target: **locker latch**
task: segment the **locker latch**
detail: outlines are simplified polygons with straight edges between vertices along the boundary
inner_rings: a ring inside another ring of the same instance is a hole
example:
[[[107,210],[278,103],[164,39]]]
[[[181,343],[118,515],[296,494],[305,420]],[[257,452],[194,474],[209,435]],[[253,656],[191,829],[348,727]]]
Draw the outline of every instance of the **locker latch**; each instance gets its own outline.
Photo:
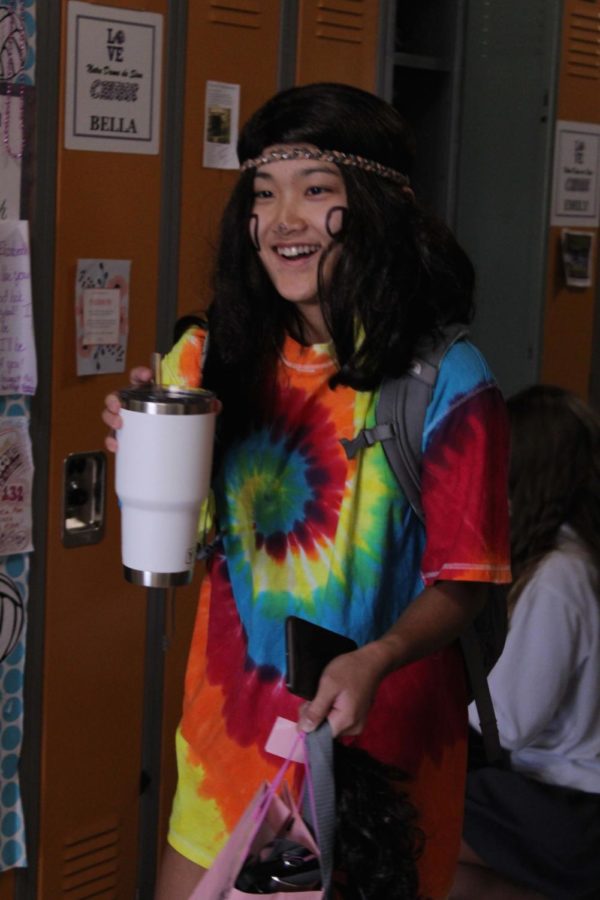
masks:
[[[65,547],[74,547],[94,544],[102,539],[104,532],[105,496],[106,476],[106,457],[103,451],[69,454],[64,461],[63,474],[63,494],[62,541]]]

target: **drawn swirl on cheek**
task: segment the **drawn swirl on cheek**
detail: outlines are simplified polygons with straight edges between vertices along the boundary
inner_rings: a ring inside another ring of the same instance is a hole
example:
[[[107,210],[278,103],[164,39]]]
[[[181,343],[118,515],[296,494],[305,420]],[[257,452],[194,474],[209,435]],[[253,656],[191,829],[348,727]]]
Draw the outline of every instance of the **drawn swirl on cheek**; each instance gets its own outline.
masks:
[[[346,207],[340,206],[334,206],[328,210],[325,223],[325,227],[328,234],[331,238],[338,241],[342,239],[345,228],[346,216],[348,211]]]
[[[250,236],[253,246],[258,253],[261,249],[258,234],[259,221],[257,213],[253,213],[250,217],[249,226]]]

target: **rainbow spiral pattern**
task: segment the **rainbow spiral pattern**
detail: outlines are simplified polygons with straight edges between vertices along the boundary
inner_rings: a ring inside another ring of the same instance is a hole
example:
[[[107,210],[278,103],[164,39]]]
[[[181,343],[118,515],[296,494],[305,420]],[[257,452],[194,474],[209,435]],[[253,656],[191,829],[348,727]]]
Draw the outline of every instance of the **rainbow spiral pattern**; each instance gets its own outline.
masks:
[[[298,702],[284,686],[285,654],[283,620],[294,613],[352,637],[361,645],[380,636],[424,587],[439,578],[507,581],[506,424],[501,398],[482,359],[469,344],[458,345],[448,354],[428,414],[424,433],[423,500],[428,522],[427,535],[408,506],[378,444],[348,462],[339,440],[373,424],[377,395],[327,384],[336,366],[329,346],[302,347],[288,338],[279,369],[277,399],[268,422],[229,448],[215,486],[216,508],[223,539],[203,586],[188,665],[183,718],[177,735],[179,783],[171,820],[170,842],[180,853],[208,867],[262,780],[271,778],[279,762],[263,749],[276,716],[296,719]],[[405,769],[413,778],[411,789],[429,839],[422,863],[422,887],[431,897],[443,896],[458,851],[465,756],[466,707],[461,659],[452,647],[386,677],[358,743],[383,760]],[[169,357],[170,370],[177,372],[178,353],[192,373],[193,346],[200,352],[200,341],[192,333]]]

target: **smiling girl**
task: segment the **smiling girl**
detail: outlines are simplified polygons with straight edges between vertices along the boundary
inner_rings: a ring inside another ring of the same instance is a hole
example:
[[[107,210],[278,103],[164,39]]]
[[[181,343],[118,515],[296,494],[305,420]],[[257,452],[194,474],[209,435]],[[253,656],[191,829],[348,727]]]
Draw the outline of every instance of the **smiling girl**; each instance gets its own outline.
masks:
[[[254,211],[252,217],[254,243],[260,259],[273,285],[282,298],[297,305],[309,330],[307,337],[311,342],[328,340],[329,334],[322,314],[318,290],[318,273],[323,259],[322,277],[325,284],[329,282],[339,256],[340,245],[333,243],[333,236],[341,232],[347,201],[344,181],[338,167],[330,163],[298,159],[281,161],[283,165],[261,165],[255,169]],[[278,152],[276,148],[269,148],[264,158],[268,159]]]
[[[466,749],[466,703],[463,665],[454,639],[482,606],[481,582],[508,580],[506,473],[507,440],[504,404],[485,361],[470,343],[461,340],[445,357],[426,419],[423,440],[422,498],[427,525],[425,530],[402,494],[379,444],[348,460],[340,441],[373,424],[381,379],[405,373],[421,340],[435,338],[441,326],[472,318],[473,267],[446,227],[417,205],[408,179],[413,147],[407,127],[394,108],[370,94],[345,85],[319,84],[282,91],[256,112],[243,129],[237,148],[242,172],[223,217],[210,318],[210,343],[202,377],[199,363],[205,336],[199,328],[188,330],[165,361],[163,372],[182,384],[206,384],[222,399],[214,488],[219,539],[204,580],[188,664],[183,714],[177,737],[179,777],[158,898],[186,898],[225,841],[261,781],[272,777],[280,761],[264,750],[276,716],[299,721],[309,731],[327,717],[334,733],[410,774],[409,788],[426,841],[420,864],[420,893],[433,899],[447,896],[460,842]],[[295,614],[353,638],[360,649],[335,660],[324,671],[316,698],[304,707],[285,688],[284,619]],[[110,396],[104,421],[119,428],[118,401]]]

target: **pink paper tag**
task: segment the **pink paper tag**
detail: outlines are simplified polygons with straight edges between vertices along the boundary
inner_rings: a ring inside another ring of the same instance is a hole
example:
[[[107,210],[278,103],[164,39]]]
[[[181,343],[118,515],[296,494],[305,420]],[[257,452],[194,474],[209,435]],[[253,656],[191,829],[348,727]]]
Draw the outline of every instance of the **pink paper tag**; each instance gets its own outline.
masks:
[[[277,717],[271,732],[265,746],[267,752],[285,759],[289,758],[295,762],[305,763],[304,754],[302,743],[298,743],[292,754],[291,753],[294,743],[298,735],[297,722],[292,721],[281,717]]]

